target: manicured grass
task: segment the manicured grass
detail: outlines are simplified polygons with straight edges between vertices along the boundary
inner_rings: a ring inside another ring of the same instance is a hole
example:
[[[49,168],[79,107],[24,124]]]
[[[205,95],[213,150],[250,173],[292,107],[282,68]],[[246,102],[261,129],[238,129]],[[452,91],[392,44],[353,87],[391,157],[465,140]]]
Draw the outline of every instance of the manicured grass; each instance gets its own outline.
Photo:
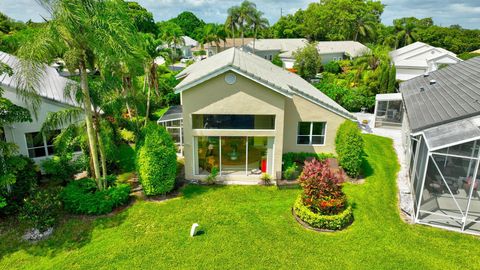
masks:
[[[138,202],[130,208],[112,217],[84,220],[72,217],[58,229],[52,238],[34,245],[20,242],[21,228],[9,229],[2,227],[0,239],[0,269],[158,269],[471,269],[478,267],[480,238],[418,225],[408,225],[401,221],[397,210],[395,177],[398,167],[391,141],[387,139],[368,135],[366,141],[367,164],[365,165],[367,178],[363,185],[346,184],[345,190],[354,206],[355,221],[348,229],[335,233],[319,233],[306,230],[296,223],[291,214],[291,207],[300,190],[258,186],[250,187],[231,186],[219,187],[188,186],[183,192],[183,197],[163,202]],[[194,238],[189,237],[190,225],[195,222],[200,223],[204,233]]]

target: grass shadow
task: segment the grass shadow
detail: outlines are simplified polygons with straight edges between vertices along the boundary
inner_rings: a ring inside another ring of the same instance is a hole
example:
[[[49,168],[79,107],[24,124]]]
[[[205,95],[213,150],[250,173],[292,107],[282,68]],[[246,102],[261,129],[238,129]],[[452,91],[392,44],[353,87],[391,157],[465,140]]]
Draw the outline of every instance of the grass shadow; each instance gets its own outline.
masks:
[[[220,189],[227,187],[227,185],[199,185],[187,184],[181,191],[183,197],[187,199],[191,199],[209,192],[213,192]]]
[[[128,212],[123,209],[120,212],[103,216],[80,216],[64,215],[57,226],[55,227],[52,235],[46,239],[35,242],[30,242],[22,239],[23,234],[30,228],[26,224],[22,224],[13,218],[0,224],[1,231],[0,236],[0,260],[8,255],[22,250],[29,254],[36,256],[49,257],[55,257],[58,253],[79,249],[91,242],[92,236],[92,232],[96,229],[106,229],[116,227],[122,224],[128,216]]]
[[[363,178],[367,178],[373,175],[374,175],[374,169],[369,162],[367,157],[369,156],[366,154],[364,154],[361,167],[361,170]]]

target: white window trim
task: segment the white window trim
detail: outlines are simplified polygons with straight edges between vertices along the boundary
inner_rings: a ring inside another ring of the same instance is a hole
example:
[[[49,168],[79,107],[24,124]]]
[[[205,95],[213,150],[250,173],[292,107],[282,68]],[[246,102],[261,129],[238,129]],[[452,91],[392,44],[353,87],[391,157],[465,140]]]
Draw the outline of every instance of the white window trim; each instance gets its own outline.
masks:
[[[327,122],[317,121],[301,121],[297,123],[296,143],[297,146],[324,146],[326,145],[327,133]],[[324,131],[324,135],[317,135],[313,135],[313,123],[324,123],[325,125]],[[308,135],[299,135],[299,127],[300,123],[310,123],[310,134]],[[309,144],[299,144],[298,141],[298,136],[309,136]],[[313,136],[321,137],[322,136],[324,137],[324,143],[322,144],[313,144],[312,142]]]
[[[28,157],[34,159],[39,159],[53,156],[53,153],[51,156],[48,150],[48,147],[53,147],[53,143],[52,145],[47,145],[47,141],[45,136],[39,131],[34,131],[32,132],[26,132],[24,135],[25,143],[27,150]],[[28,146],[27,135],[33,133],[40,133],[41,137],[42,135],[43,146],[31,147]],[[30,157],[30,150],[39,149],[41,148],[44,148],[45,154],[44,156],[32,157]]]

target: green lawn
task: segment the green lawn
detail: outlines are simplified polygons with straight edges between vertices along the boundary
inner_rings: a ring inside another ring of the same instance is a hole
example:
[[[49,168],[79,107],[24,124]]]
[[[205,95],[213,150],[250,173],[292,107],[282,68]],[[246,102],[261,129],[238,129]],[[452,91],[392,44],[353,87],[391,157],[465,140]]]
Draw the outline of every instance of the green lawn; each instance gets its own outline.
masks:
[[[366,149],[368,163],[366,173],[368,177],[365,184],[360,185],[346,184],[345,190],[354,206],[355,221],[348,229],[335,233],[318,233],[306,230],[297,224],[291,214],[291,206],[299,190],[278,190],[274,187],[243,187],[239,186],[213,187],[190,186],[185,189],[183,197],[164,202],[138,202],[127,210],[112,217],[89,220],[71,218],[57,230],[52,238],[35,245],[19,242],[20,230],[2,228],[3,233],[0,237],[0,269],[137,269],[335,269],[472,269],[479,266],[480,256],[480,238],[418,225],[407,225],[400,220],[396,204],[396,194],[395,175],[398,169],[391,141],[383,138],[366,135]],[[190,225],[198,221],[205,233],[195,238],[189,238]]]

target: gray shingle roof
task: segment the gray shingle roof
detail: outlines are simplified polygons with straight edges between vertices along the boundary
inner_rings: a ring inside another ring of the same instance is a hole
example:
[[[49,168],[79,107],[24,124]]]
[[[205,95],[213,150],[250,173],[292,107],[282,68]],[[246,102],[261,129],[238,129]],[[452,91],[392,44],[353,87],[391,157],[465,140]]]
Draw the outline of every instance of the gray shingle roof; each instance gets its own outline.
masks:
[[[182,119],[183,117],[183,113],[182,115],[183,109],[184,108],[180,105],[174,105],[176,106],[171,106],[162,116],[157,122],[163,122],[168,121]]]
[[[46,65],[43,71],[43,76],[40,81],[38,85],[38,89],[35,89],[38,94],[43,97],[52,100],[62,103],[67,104],[74,106],[79,106],[72,98],[65,97],[64,93],[64,89],[70,84],[75,82],[59,75],[57,71],[53,68]],[[15,89],[19,83],[18,77],[16,77],[16,72],[19,68],[20,62],[18,58],[14,56],[0,51],[0,62],[8,65],[13,71],[13,75],[9,76],[5,74],[0,75],[0,84],[11,87]]]
[[[230,70],[238,72],[263,83],[269,87],[282,94],[289,97],[296,95],[303,97],[325,108],[346,118],[355,119],[348,111],[299,76],[283,69],[260,57],[240,50],[236,48],[231,48],[188,67],[176,76],[179,78],[184,78],[176,88],[177,93],[194,86],[206,78],[218,72]]]
[[[402,93],[411,130],[415,132],[439,125],[471,117],[476,115],[480,115],[480,56],[467,61],[461,62],[430,73],[428,77],[420,76],[412,79],[401,84],[399,89]],[[435,80],[434,84],[429,83],[431,80]]]

